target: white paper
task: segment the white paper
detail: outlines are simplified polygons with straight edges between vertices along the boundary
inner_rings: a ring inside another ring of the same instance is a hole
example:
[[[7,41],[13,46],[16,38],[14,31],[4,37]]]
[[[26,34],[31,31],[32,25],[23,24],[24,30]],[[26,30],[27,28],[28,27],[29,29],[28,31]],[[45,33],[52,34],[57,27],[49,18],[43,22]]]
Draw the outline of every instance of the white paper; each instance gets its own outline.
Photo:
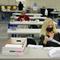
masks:
[[[43,48],[43,46],[41,45],[30,45],[29,43],[28,47],[35,48]]]
[[[59,57],[60,59],[60,47],[56,47],[52,49],[49,51],[49,56],[52,57],[56,57],[54,58]]]

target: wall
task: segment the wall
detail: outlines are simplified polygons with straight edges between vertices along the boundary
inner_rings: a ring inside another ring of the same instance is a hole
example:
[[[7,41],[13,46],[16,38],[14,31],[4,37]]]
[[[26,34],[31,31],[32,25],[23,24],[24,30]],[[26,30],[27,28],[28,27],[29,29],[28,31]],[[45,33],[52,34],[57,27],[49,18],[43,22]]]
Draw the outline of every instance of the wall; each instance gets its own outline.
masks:
[[[25,7],[25,4],[26,0],[16,0],[17,4],[18,5],[20,1],[24,4]]]
[[[24,5],[26,2],[26,6],[31,6],[35,1],[37,3],[39,7],[43,7],[43,6],[47,7],[54,8],[60,11],[60,0],[22,0],[25,1]],[[1,5],[6,4],[4,5],[9,4],[10,5],[11,4],[15,5],[18,1],[19,3],[19,0],[0,0],[0,5],[3,4]]]
[[[16,5],[16,0],[0,0],[0,5]]]
[[[60,11],[60,0],[26,0],[26,6],[31,6],[32,4],[32,3],[36,2],[37,3],[39,7],[43,7],[44,6],[48,8],[49,7],[50,8],[54,8]]]

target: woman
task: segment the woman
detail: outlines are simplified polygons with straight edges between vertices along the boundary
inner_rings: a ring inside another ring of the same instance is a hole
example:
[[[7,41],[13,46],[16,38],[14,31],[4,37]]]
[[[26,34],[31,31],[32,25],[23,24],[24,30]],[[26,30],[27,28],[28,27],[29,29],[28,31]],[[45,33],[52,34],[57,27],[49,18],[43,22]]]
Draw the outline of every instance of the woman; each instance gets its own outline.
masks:
[[[46,46],[50,47],[49,46],[53,47],[57,47],[60,46],[60,32],[59,34],[56,30],[56,27],[54,21],[52,19],[48,18],[47,18],[44,23],[41,30],[41,35],[40,40],[41,38],[40,44],[44,44],[42,45],[48,47]]]

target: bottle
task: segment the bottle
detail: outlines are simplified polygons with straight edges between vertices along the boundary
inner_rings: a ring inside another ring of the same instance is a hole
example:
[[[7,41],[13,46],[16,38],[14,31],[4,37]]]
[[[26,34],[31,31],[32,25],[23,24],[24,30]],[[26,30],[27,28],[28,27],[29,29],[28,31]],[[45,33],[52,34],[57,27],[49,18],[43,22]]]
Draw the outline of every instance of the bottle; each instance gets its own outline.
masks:
[[[49,10],[45,9],[45,16],[48,16],[48,11]]]

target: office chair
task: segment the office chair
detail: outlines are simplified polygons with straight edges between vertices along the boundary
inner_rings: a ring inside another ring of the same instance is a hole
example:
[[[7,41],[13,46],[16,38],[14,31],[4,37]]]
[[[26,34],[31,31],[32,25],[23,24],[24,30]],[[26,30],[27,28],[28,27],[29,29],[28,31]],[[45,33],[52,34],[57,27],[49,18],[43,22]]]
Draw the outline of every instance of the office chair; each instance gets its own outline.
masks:
[[[33,38],[27,38],[27,46],[29,44],[36,45],[36,43]]]
[[[31,25],[28,27],[32,29],[35,28],[33,29],[39,28],[37,25]]]

